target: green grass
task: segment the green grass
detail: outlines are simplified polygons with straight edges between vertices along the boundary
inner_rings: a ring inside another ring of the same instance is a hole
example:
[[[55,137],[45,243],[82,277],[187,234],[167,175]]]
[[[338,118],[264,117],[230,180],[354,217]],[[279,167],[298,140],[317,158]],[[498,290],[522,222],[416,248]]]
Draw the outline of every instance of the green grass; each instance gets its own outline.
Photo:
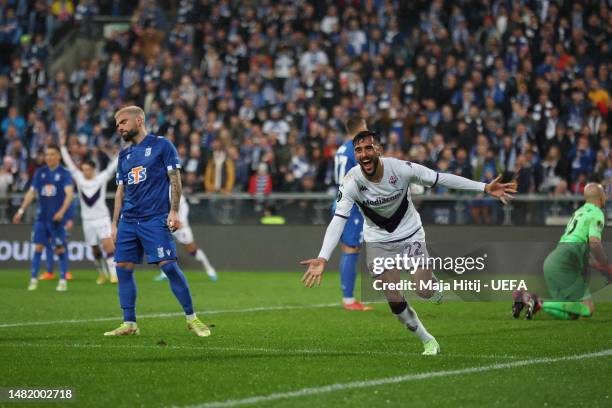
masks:
[[[438,305],[420,301],[414,305],[425,325],[440,343],[444,354],[431,358],[421,357],[422,346],[408,331],[402,328],[384,304],[376,304],[373,313],[346,312],[338,306],[319,306],[339,301],[338,275],[330,272],[317,290],[300,287],[300,273],[221,273],[219,283],[209,282],[203,273],[188,273],[196,307],[203,321],[213,326],[213,336],[201,340],[186,330],[183,316],[145,317],[151,314],[181,311],[166,283],[152,282],[153,271],[137,271],[140,337],[104,338],[101,334],[121,323],[115,285],[96,286],[92,271],[77,271],[67,293],[55,293],[55,282],[40,282],[38,291],[26,292],[28,272],[2,272],[0,276],[0,352],[0,387],[70,387],[76,390],[77,402],[66,406],[95,407],[168,407],[238,399],[349,382],[485,366],[546,357],[555,358],[611,349],[612,303],[598,303],[595,316],[588,320],[561,322],[539,313],[534,321],[512,320],[509,315],[510,302],[486,303],[449,302]],[[266,401],[246,406],[274,407],[381,406],[523,406],[611,406],[612,397],[609,380],[612,376],[612,356],[580,360],[568,360],[465,374],[429,378]],[[26,325],[35,322],[107,318],[112,320]],[[271,308],[277,306],[278,310],[239,311],[248,308]],[[5,327],[13,323],[25,325]]]

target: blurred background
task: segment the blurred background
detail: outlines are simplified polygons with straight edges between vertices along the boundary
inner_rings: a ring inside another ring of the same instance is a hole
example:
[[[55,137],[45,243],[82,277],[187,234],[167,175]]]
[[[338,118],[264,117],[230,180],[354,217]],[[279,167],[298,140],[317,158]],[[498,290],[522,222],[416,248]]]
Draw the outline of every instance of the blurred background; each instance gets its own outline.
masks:
[[[113,114],[120,106],[135,104],[144,107],[150,132],[168,137],[175,144],[183,161],[183,186],[190,203],[192,224],[326,224],[335,192],[334,153],[345,137],[344,122],[350,114],[361,114],[382,137],[386,155],[417,162],[437,170],[487,182],[501,174],[505,180],[516,179],[520,193],[512,205],[503,207],[483,196],[451,194],[443,188],[412,192],[425,224],[564,225],[582,200],[581,194],[587,181],[600,181],[612,192],[612,157],[610,149],[610,95],[612,77],[610,1],[505,1],[501,0],[413,1],[372,0],[356,1],[242,1],[184,0],[178,1],[0,0],[0,223],[8,223],[20,203],[36,168],[44,164],[43,147],[66,135],[70,152],[76,163],[92,157],[102,170],[120,148],[121,140],[115,130]],[[111,181],[109,207],[115,186]],[[612,220],[612,207],[608,206],[607,218]],[[34,215],[31,207],[26,222]]]

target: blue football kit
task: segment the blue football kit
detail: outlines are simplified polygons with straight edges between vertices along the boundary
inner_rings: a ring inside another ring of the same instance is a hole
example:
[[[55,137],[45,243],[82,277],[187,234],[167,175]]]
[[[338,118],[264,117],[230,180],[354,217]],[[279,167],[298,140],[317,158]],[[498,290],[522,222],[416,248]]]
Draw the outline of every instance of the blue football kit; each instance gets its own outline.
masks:
[[[115,258],[116,262],[142,263],[143,255],[146,254],[148,263],[158,263],[165,260],[177,260],[176,247],[171,232],[167,225],[167,217],[170,209],[169,182],[168,171],[181,168],[181,164],[177,151],[170,141],[165,138],[149,134],[138,144],[132,145],[120,152],[116,179],[117,185],[124,185],[124,196],[118,229]]]
[[[31,187],[35,190],[39,201],[34,226],[32,240],[34,244],[41,244],[46,246],[49,243],[55,246],[66,246],[66,239],[65,224],[63,220],[58,222],[54,221],[53,217],[62,206],[66,196],[65,187],[72,185],[72,178],[69,171],[63,167],[59,166],[52,170],[48,166],[44,166],[36,170],[33,179]]]
[[[356,264],[360,253],[343,253],[340,260],[340,278],[343,297],[345,304],[354,302],[354,289],[357,272]],[[364,219],[357,205],[354,205],[347,220],[340,240],[344,245],[355,248],[361,246],[363,239],[363,227]],[[334,175],[336,183],[339,187],[344,177],[350,169],[357,165],[354,153],[354,147],[350,139],[338,148],[334,158]],[[332,210],[335,212],[337,202],[335,199]]]
[[[363,239],[363,227],[364,219],[357,205],[354,205],[346,224],[341,237],[341,242],[346,245],[352,247],[361,247]],[[354,154],[354,149],[351,139],[339,147],[335,155],[334,162],[334,176],[337,185],[340,185],[347,172],[357,164]],[[333,210],[335,213],[336,200],[334,200]]]

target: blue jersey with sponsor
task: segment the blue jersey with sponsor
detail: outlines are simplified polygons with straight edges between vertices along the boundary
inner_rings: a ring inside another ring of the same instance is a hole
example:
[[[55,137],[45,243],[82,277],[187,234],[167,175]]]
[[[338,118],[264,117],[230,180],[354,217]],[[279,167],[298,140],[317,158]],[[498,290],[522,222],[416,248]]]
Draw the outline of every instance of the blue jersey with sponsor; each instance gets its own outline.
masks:
[[[70,173],[66,168],[59,166],[52,170],[47,166],[43,166],[35,171],[31,187],[36,191],[39,202],[35,221],[52,222],[54,214],[61,208],[66,197],[65,191],[65,187],[72,185],[72,178]]]
[[[354,148],[352,142],[352,140],[348,140],[337,149],[334,160],[334,176],[336,185],[338,186],[341,184],[342,180],[348,171],[352,168],[357,165],[354,153]]]
[[[124,195],[121,216],[124,221],[131,222],[146,220],[158,215],[164,215],[168,213],[170,208],[169,193],[169,180],[168,171],[181,168],[180,161],[177,151],[171,142],[166,138],[149,134],[138,144],[133,144],[120,152],[119,157],[116,180],[118,184],[124,184]]]

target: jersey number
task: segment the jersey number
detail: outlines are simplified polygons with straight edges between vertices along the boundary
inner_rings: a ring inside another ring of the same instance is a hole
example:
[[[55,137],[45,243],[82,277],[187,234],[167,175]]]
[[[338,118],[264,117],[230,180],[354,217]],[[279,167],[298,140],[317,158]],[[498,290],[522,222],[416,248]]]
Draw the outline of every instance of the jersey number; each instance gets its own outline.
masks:
[[[578,214],[580,215],[573,215],[568,224],[566,228],[566,235],[570,235],[573,233],[577,226],[578,218],[583,214]]]
[[[346,173],[346,167],[348,159],[348,157],[347,156],[343,156],[337,155],[334,160],[334,173],[336,184],[341,184],[342,181]]]

